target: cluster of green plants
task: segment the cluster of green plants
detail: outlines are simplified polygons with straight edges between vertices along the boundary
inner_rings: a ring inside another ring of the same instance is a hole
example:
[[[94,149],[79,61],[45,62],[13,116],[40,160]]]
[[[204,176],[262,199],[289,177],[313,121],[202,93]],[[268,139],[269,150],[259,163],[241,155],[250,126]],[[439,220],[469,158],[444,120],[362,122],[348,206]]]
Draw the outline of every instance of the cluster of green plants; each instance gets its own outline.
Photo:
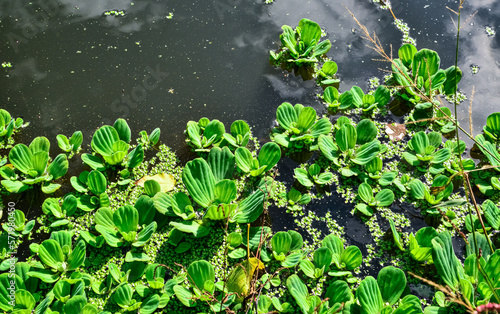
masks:
[[[294,70],[304,78],[310,78],[315,77],[320,84],[327,85],[335,84],[340,81],[336,76],[338,68],[337,64],[326,57],[326,53],[331,49],[331,43],[329,39],[321,41],[323,33],[320,27],[317,23],[306,18],[300,20],[298,26],[294,29],[286,24],[282,26],[283,33],[280,35],[281,45],[277,51],[270,51],[270,61],[272,65],[290,71]],[[320,66],[320,62],[324,63]]]
[[[51,159],[50,140],[43,136],[34,138],[29,145],[15,142],[15,131],[26,125],[22,120],[14,119],[4,110],[0,110],[0,136],[2,140],[1,194],[10,200],[25,198],[28,193],[41,190],[32,211],[16,209],[16,201],[9,201],[0,237],[0,310],[6,313],[221,313],[301,313],[305,314],[362,313],[370,314],[453,313],[479,312],[500,305],[500,251],[498,238],[491,235],[500,229],[500,112],[489,115],[481,135],[472,138],[478,159],[464,158],[466,144],[457,137],[462,130],[448,108],[437,102],[437,95],[455,95],[462,72],[455,66],[442,71],[438,53],[406,44],[399,49],[398,59],[390,59],[393,72],[388,84],[366,94],[357,85],[342,94],[333,85],[337,66],[332,60],[318,65],[332,44],[327,40],[320,42],[322,32],[318,24],[303,18],[295,30],[285,24],[281,38],[283,47],[270,58],[277,66],[312,67],[325,89],[322,99],[327,103],[327,113],[323,117],[312,107],[285,102],[276,109],[277,126],[271,130],[270,141],[260,146],[246,121],[233,121],[228,134],[222,121],[204,118],[186,123],[186,142],[198,156],[182,166],[168,147],[159,144],[160,130],[141,131],[134,145],[129,125],[123,118],[95,130],[88,151],[83,144],[83,134],[78,130],[69,138],[61,134],[55,138],[62,153]],[[370,266],[371,257],[336,230],[320,235],[299,230],[275,231],[265,221],[275,207],[286,207],[306,222],[305,207],[314,200],[337,192],[372,230],[376,221],[382,221],[388,236],[380,232],[375,242],[382,255],[405,257],[397,262],[382,263],[376,278],[361,272],[377,273]],[[394,143],[375,114],[387,109],[392,98],[411,107],[404,141]],[[409,216],[393,214],[393,207],[410,206],[428,219],[430,225],[413,232],[401,231]],[[302,156],[293,172],[296,182],[279,182],[278,164],[282,158]],[[428,285],[434,292],[433,300],[421,298],[410,289],[409,282]],[[465,244],[465,255],[457,254],[452,235],[461,236]],[[24,244],[23,260],[18,260],[12,252]],[[84,166],[74,167],[73,156],[80,156]],[[443,135],[455,131],[456,137],[443,143]],[[328,113],[361,113],[334,118]],[[156,156],[148,159],[144,151],[157,150]],[[40,241],[32,241],[36,229]]]

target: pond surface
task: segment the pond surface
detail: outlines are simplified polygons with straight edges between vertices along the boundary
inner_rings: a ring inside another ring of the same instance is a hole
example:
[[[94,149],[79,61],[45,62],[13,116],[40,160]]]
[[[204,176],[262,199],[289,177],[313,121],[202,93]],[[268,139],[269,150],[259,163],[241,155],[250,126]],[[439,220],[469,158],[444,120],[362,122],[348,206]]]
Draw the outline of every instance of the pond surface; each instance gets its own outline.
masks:
[[[387,64],[372,60],[379,58],[361,37],[360,29],[342,3],[371,31],[376,33],[386,49],[396,52],[401,44],[402,33],[395,27],[391,14],[370,1],[278,0],[267,6],[260,0],[203,0],[199,1],[101,0],[72,1],[68,0],[41,0],[37,2],[19,0],[0,3],[1,32],[0,61],[13,63],[13,67],[4,69],[0,78],[0,106],[32,123],[21,134],[19,141],[26,142],[41,134],[54,141],[53,150],[57,151],[55,140],[57,134],[69,135],[78,130],[83,131],[86,145],[90,143],[91,135],[100,125],[113,123],[119,116],[127,119],[134,134],[160,126],[162,132],[161,141],[174,149],[184,162],[190,155],[183,132],[188,120],[197,120],[202,117],[221,120],[228,127],[233,120],[242,119],[248,121],[259,140],[266,141],[274,121],[276,108],[284,101],[312,106],[320,112],[325,109],[316,96],[321,90],[312,82],[274,68],[268,62],[269,50],[278,48],[282,24],[295,27],[300,19],[306,17],[318,22],[325,30],[333,45],[328,55],[339,64],[340,90],[344,91],[356,85],[368,90],[368,79],[374,76],[383,77]],[[498,110],[500,67],[500,1],[477,0],[465,2],[458,66],[465,72],[459,88],[470,98],[459,106],[459,119],[468,131],[469,103],[474,87],[472,117],[474,134],[478,134],[490,113]],[[457,10],[457,1],[396,0],[391,2],[395,15],[410,25],[410,36],[416,39],[417,47],[436,50],[441,57],[442,69],[454,65],[456,32],[452,19],[456,17],[447,7]],[[338,218],[351,242],[364,244],[370,241],[367,227],[358,218],[352,218],[349,212],[353,205],[334,197],[313,202],[309,207],[322,215],[329,210],[334,218]],[[282,218],[284,210],[270,211],[275,231],[284,229],[290,220]],[[295,163],[288,160],[280,162],[280,171],[290,184]],[[124,17],[104,16],[106,10],[124,10]],[[497,34],[489,37],[485,27],[491,27]],[[472,74],[471,65],[479,67],[477,74]],[[467,20],[476,11],[475,17]]]

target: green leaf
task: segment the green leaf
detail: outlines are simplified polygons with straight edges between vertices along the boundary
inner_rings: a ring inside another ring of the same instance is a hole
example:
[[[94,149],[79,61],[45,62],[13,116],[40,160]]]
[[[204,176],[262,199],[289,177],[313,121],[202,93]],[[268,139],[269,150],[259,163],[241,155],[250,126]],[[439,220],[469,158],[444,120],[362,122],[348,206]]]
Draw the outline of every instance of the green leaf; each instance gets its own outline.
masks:
[[[394,221],[390,218],[389,219],[390,226],[393,236],[394,240],[397,246],[401,251],[405,251],[403,244],[403,241],[400,235],[395,226],[395,225]]]
[[[318,145],[322,153],[329,161],[333,162],[337,161],[339,148],[338,147],[334,142],[332,137],[324,135],[320,135],[318,139]]]
[[[296,179],[304,186],[307,187],[312,187],[314,184],[309,178],[308,172],[304,169],[300,168],[295,168],[294,171]]]
[[[59,280],[54,286],[52,290],[52,291],[57,299],[58,300],[64,303],[71,297],[70,292],[71,294],[71,287],[70,283],[66,280]]]
[[[33,168],[38,174],[39,175],[43,175],[43,173],[44,173],[48,163],[49,157],[48,153],[44,151],[39,151],[35,153],[34,153],[32,158]]]
[[[64,306],[64,313],[71,314],[83,313],[83,309],[87,303],[87,300],[85,296],[81,295],[76,295],[69,299]]]
[[[438,273],[443,280],[450,288],[454,289],[458,286],[459,282],[459,269],[462,267],[458,261],[455,255],[452,242],[451,240],[451,236],[448,231],[444,231],[446,232],[439,233],[438,236],[432,239],[432,257],[435,264]]]
[[[10,150],[8,158],[14,167],[23,173],[28,175],[28,172],[34,168],[33,161],[33,154],[31,150],[27,146],[23,144],[17,144]]]
[[[201,158],[197,158],[187,163],[182,173],[182,179],[191,197],[202,207],[209,207],[215,198],[214,188],[215,186],[215,178],[207,162]]]
[[[139,214],[139,224],[142,225],[149,224],[154,218],[156,212],[153,201],[149,196],[145,195],[141,195],[137,200],[134,206],[137,210]]]
[[[23,289],[20,289],[15,291],[15,302],[16,310],[12,313],[18,313],[19,309],[26,310],[25,313],[30,314],[35,307],[36,303],[36,301],[32,294],[28,291]]]
[[[379,314],[384,306],[382,296],[378,285],[376,280],[371,276],[367,276],[361,283],[356,293],[357,297],[362,308],[364,313],[369,314]]]
[[[273,142],[269,142],[265,144],[264,144],[259,152],[258,159],[260,167],[261,166],[266,166],[265,171],[269,171],[271,169],[277,164],[281,157],[281,150],[277,144]]]
[[[335,134],[336,142],[341,151],[345,152],[350,149],[354,148],[356,143],[357,138],[357,134],[356,130],[352,125],[348,124],[344,124]]]
[[[482,127],[485,133],[491,140],[495,141],[499,141],[500,139],[500,112],[496,112],[489,115],[487,118],[486,126]]]
[[[125,258],[125,262],[127,263],[136,262],[134,261],[145,262],[150,261],[150,257],[146,254],[142,252],[132,252],[130,251],[126,253]]]
[[[415,134],[410,141],[412,149],[418,154],[422,155],[426,155],[426,147],[430,145],[428,136],[426,135],[424,131],[422,131],[415,133]]]
[[[281,127],[285,129],[291,131],[293,127],[294,128],[296,127],[296,123],[298,119],[298,115],[294,108],[290,103],[286,102],[285,102],[277,108],[276,115],[277,120],[280,126]]]
[[[304,18],[299,21],[298,27],[300,28],[300,39],[306,46],[307,47],[318,43],[321,37],[321,29],[319,25],[315,22],[305,18]]]
[[[330,285],[326,291],[325,295],[325,299],[328,298],[329,305],[332,307],[337,303],[346,303],[352,300],[353,296],[347,282],[341,280],[337,280]]]
[[[145,192],[148,196],[153,197],[159,192],[161,191],[161,187],[159,183],[155,180],[151,179],[150,180],[146,180],[144,183],[144,186]]]
[[[213,266],[208,262],[204,260],[200,260],[194,262],[190,264],[187,270],[187,279],[197,288],[201,291],[203,291],[206,282],[209,281],[215,282],[215,274]]]
[[[42,205],[42,210],[44,214],[48,214],[51,213],[57,218],[62,218],[63,216],[60,205],[58,200],[54,198],[47,198]]]
[[[235,182],[231,180],[225,179],[218,182],[215,186],[214,191],[216,198],[219,202],[224,204],[228,204],[235,200],[237,195],[237,190]]]
[[[127,143],[130,143],[131,135],[131,131],[125,119],[120,118],[115,121],[115,122],[113,126],[115,129],[119,137],[119,139]]]
[[[169,195],[163,192],[158,192],[154,197],[153,199],[154,205],[158,212],[164,215],[171,216],[176,216],[175,212],[173,211],[172,204],[172,197]]]
[[[71,253],[68,257],[67,265],[67,270],[69,271],[74,270],[81,266],[84,262],[85,261],[86,249],[85,241],[81,240],[76,243],[75,247]]]
[[[66,213],[67,216],[70,216],[74,214],[77,208],[77,199],[74,195],[70,194],[68,194],[64,196],[64,197],[62,205],[62,211]]]
[[[377,136],[377,129],[374,123],[369,119],[363,119],[357,124],[356,129],[357,137],[357,141],[356,143],[360,145],[373,141]]]
[[[409,185],[411,196],[416,199],[424,199],[425,192],[428,190],[426,186],[418,179],[413,179],[413,180],[409,182]]]
[[[100,194],[105,192],[107,187],[107,181],[105,177],[101,172],[94,170],[88,174],[87,179],[87,185],[90,191],[95,195],[100,195]]]
[[[396,268],[392,266],[388,266],[379,271],[377,278],[377,282],[381,292],[382,298],[385,302],[388,302],[391,306],[397,303],[403,293],[406,287],[407,281],[404,272],[400,269]]]
[[[316,278],[315,273],[315,265],[310,261],[306,259],[302,260],[301,259],[299,266],[300,270],[307,276],[314,279]]]
[[[133,291],[131,287],[128,283],[123,283],[117,287],[112,297],[114,302],[122,308],[124,309],[128,307],[132,301],[132,297]]]
[[[141,144],[140,144],[130,152],[127,156],[127,162],[126,167],[129,168],[134,168],[141,164],[144,159],[144,150]]]
[[[381,186],[385,186],[389,185],[393,183],[398,174],[398,172],[396,171],[387,171],[389,172],[384,172],[381,176],[378,181]]]
[[[285,260],[281,262],[281,265],[284,267],[290,268],[291,267],[295,267],[302,259],[304,257],[302,253],[300,252],[296,252],[286,256]]]
[[[413,57],[417,52],[417,48],[413,45],[408,43],[403,45],[402,45],[398,51],[398,55],[401,60],[406,67],[410,67],[412,63],[413,59]]]
[[[120,232],[125,233],[133,232],[137,231],[139,219],[139,214],[137,210],[134,206],[130,205],[122,206],[115,211],[113,215],[113,222],[114,224]]]
[[[362,261],[362,254],[360,250],[357,246],[350,246],[343,250],[343,251],[340,256],[341,260],[341,263],[345,264],[345,269],[349,270],[353,270],[357,268],[361,265]]]
[[[67,152],[71,151],[72,147],[69,143],[69,142],[68,138],[65,135],[59,134],[56,137],[56,139],[61,150]]]
[[[213,147],[209,153],[207,161],[211,169],[215,179],[215,183],[225,179],[232,179],[235,163],[235,156],[231,152],[227,146],[222,149],[217,147]]]
[[[35,153],[42,151],[47,153],[48,154],[50,150],[50,141],[45,137],[36,137],[31,143],[29,146],[29,148],[33,154],[37,154]]]
[[[292,295],[303,314],[308,314],[309,312],[310,306],[307,298],[309,294],[306,286],[297,275],[293,274],[286,280],[286,285],[291,295]]]
[[[314,108],[310,107],[304,107],[301,111],[298,117],[297,122],[297,128],[299,128],[302,132],[306,132],[314,123],[316,119],[316,112]]]
[[[483,210],[486,219],[489,225],[493,227],[494,229],[499,230],[500,228],[500,210],[491,200],[487,200],[480,206]]]
[[[189,307],[194,307],[196,304],[196,300],[193,295],[188,289],[184,287],[179,285],[175,285],[172,290],[176,293],[175,294],[178,299],[184,306]]]
[[[61,187],[61,185],[60,184],[56,184],[47,182],[44,182],[41,187],[42,192],[46,194],[51,194],[53,193]]]
[[[96,156],[89,154],[82,154],[81,157],[83,162],[89,166],[93,169],[99,171],[105,171],[106,169],[105,163],[97,156]]]
[[[286,232],[282,231],[281,231],[279,232],[278,232],[272,237],[271,242],[271,246],[272,250],[278,254],[282,253],[286,255],[290,250],[292,243],[292,238],[290,234]]]
[[[137,241],[132,244],[134,247],[138,247],[143,246],[148,242],[156,230],[157,226],[157,224],[155,220],[141,230],[137,236]]]
[[[339,94],[338,90],[334,87],[332,86],[328,86],[324,91],[323,97],[326,103],[331,104],[338,100],[339,98]]]
[[[372,203],[374,198],[372,189],[370,185],[366,183],[361,183],[358,188],[358,193],[360,197],[365,203],[370,204]]]
[[[234,221],[241,223],[252,223],[261,215],[263,211],[264,195],[263,191],[259,190],[248,197],[239,203],[239,209],[234,217]]]
[[[214,137],[214,139],[213,143],[218,143],[223,137],[224,132],[225,134],[225,128],[223,123],[216,119],[214,119],[207,124],[205,128],[203,136],[209,139],[213,137]]]
[[[13,308],[12,304],[16,302],[10,297],[12,296],[11,291],[14,293],[19,289],[25,289],[25,286],[21,277],[16,274],[4,273],[0,275],[0,309],[7,312],[12,310]]]
[[[457,87],[457,86],[460,81],[462,77],[462,72],[459,68],[454,66],[451,66],[445,70],[446,74],[446,80],[443,87],[445,95],[450,95],[455,94]]]
[[[373,216],[373,209],[371,208],[367,205],[363,203],[359,203],[355,206],[356,210],[357,210],[363,214],[369,217]]]
[[[414,54],[412,68],[414,77],[418,76],[423,77],[424,81],[428,79],[429,77],[433,75],[439,70],[440,62],[440,58],[437,52],[427,49],[422,49]]]
[[[77,150],[81,145],[83,141],[83,135],[81,131],[75,131],[69,140],[69,144],[71,145],[71,149],[74,151],[78,151]]]
[[[448,160],[449,159],[451,155],[451,151],[447,148],[444,148],[438,151],[433,154],[433,158],[430,162],[433,164],[441,164]]]
[[[39,248],[38,252],[40,260],[46,265],[53,269],[60,271],[62,265],[65,261],[64,255],[60,245],[57,241],[50,239],[43,241]]]
[[[120,140],[120,138],[116,129],[108,125],[104,125],[95,132],[92,138],[91,145],[92,149],[103,156],[111,156],[116,151],[112,148],[116,142]]]
[[[235,153],[235,157],[236,163],[239,169],[246,173],[251,172],[252,168],[253,157],[251,153],[247,148],[243,147],[240,147],[236,149]]]
[[[379,206],[383,207],[387,207],[391,205],[393,203],[394,199],[394,193],[389,189],[384,189],[382,190],[376,194],[375,199],[376,204]]]
[[[171,221],[173,222],[168,223],[180,231],[193,234],[196,238],[200,238],[205,236],[209,234],[210,231],[211,230],[196,221],[189,221],[175,222]]]
[[[156,311],[160,304],[160,296],[157,294],[152,294],[144,300],[142,302],[141,307],[139,311],[140,314],[150,314]]]
[[[328,270],[330,265],[332,262],[332,252],[329,248],[325,247],[320,247],[315,251],[313,255],[313,259],[315,267],[321,269],[324,267],[324,271]]]
[[[355,158],[352,159],[352,163],[353,162],[359,165],[365,165],[377,156],[377,155],[380,151],[380,142],[377,140],[364,144],[360,147],[355,150]]]

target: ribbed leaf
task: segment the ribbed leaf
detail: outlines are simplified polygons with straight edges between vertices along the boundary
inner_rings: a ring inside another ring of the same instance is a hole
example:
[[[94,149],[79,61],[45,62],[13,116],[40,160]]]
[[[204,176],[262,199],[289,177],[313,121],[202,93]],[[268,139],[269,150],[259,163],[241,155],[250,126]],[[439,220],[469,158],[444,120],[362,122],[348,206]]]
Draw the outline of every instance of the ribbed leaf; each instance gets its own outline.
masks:
[[[215,186],[215,178],[208,164],[204,159],[197,158],[187,163],[182,173],[182,178],[187,189],[193,200],[203,207],[209,207],[215,198],[214,188]]]
[[[302,132],[306,132],[314,123],[316,119],[316,112],[314,108],[310,107],[304,107],[301,111],[297,121],[297,126]]]
[[[272,250],[278,254],[287,254],[290,250],[292,242],[292,238],[287,232],[281,231],[279,232],[278,232],[273,236],[271,240],[271,244]]]
[[[377,136],[377,129],[374,123],[369,119],[363,119],[358,123],[356,127],[357,139],[357,144],[361,145],[370,142],[376,138]]]
[[[259,153],[258,157],[259,165],[262,166],[266,166],[265,171],[269,171],[271,169],[277,164],[281,157],[281,150],[277,144],[273,142],[269,142],[265,144],[264,144],[260,150]]]
[[[314,43],[314,45],[318,43],[321,37],[321,29],[319,25],[315,22],[305,18],[304,18],[299,21],[300,35],[300,40],[303,41],[306,46],[307,47]]]
[[[240,147],[236,149],[235,153],[235,157],[236,163],[239,169],[246,173],[251,172],[252,168],[253,157],[251,153],[248,149],[243,147]]]
[[[332,125],[328,118],[323,118],[319,120],[310,128],[310,132],[313,137],[313,138],[317,138],[321,135],[327,135],[331,130]]]
[[[194,262],[190,264],[187,270],[187,279],[197,288],[201,291],[203,291],[207,281],[215,282],[215,274],[213,266],[208,262],[204,260],[200,260]]]
[[[401,60],[405,66],[410,67],[412,63],[413,60],[413,56],[417,53],[417,48],[413,45],[408,43],[403,45],[402,45],[398,51],[398,55]]]
[[[108,125],[104,125],[95,132],[92,139],[91,144],[91,148],[103,156],[111,156],[114,152],[113,146],[116,141],[121,140],[120,139],[116,129]]]
[[[137,231],[139,220],[139,215],[137,210],[134,206],[130,205],[122,206],[115,211],[113,215],[113,222],[114,224],[120,232],[127,233],[133,231]]]
[[[382,296],[376,280],[371,276],[367,276],[361,283],[356,293],[357,298],[361,305],[362,309],[362,313],[367,314],[379,314],[384,306]]]
[[[324,135],[320,135],[318,141],[318,145],[323,155],[329,160],[333,162],[333,161],[337,160],[339,148],[338,147],[334,142],[332,137]]]
[[[131,138],[131,131],[125,119],[120,118],[115,121],[115,122],[113,126],[117,132],[119,139],[127,143],[129,143]]]
[[[53,269],[60,269],[61,265],[65,260],[65,258],[61,247],[57,241],[50,239],[43,241],[38,250],[39,257],[42,262],[46,265]]]
[[[301,310],[303,314],[309,313],[310,306],[307,300],[308,295],[308,291],[306,286],[299,277],[295,273],[286,280],[286,285],[290,293],[294,298],[296,302]]]
[[[241,223],[252,223],[261,215],[263,211],[264,194],[260,189],[239,203],[239,209],[234,217],[234,221]]]
[[[298,119],[298,116],[294,108],[290,103],[286,102],[285,102],[277,108],[276,115],[277,120],[280,126],[286,130],[290,130],[295,127],[295,125]]]
[[[36,154],[38,152],[43,151],[47,153],[48,154],[50,150],[50,141],[45,137],[37,137],[30,143],[29,148],[33,154]]]
[[[132,299],[133,291],[131,287],[128,283],[125,283],[118,286],[113,295],[113,298],[114,302],[122,308],[127,308],[130,303]]]
[[[217,147],[213,147],[209,153],[207,161],[211,169],[216,183],[224,179],[232,179],[235,163],[235,156],[231,152],[227,146],[222,149]]]
[[[68,257],[68,270],[74,270],[81,266],[85,260],[86,250],[86,246],[84,241],[82,240],[81,240],[76,243],[75,247],[71,253]]]
[[[23,144],[17,144],[10,150],[9,155],[9,160],[15,168],[27,175],[29,171],[34,168],[33,161],[33,154],[27,146]]]
[[[454,290],[458,286],[459,282],[459,271],[457,268],[461,267],[461,266],[456,257],[454,251],[450,233],[446,231],[438,234],[432,241],[433,250],[432,251],[432,257],[436,267],[438,273],[445,283]]]
[[[398,301],[406,287],[407,282],[406,277],[404,273],[401,269],[396,268],[392,266],[388,266],[379,271],[377,278],[377,282],[380,289],[383,300],[388,303],[392,306]]]

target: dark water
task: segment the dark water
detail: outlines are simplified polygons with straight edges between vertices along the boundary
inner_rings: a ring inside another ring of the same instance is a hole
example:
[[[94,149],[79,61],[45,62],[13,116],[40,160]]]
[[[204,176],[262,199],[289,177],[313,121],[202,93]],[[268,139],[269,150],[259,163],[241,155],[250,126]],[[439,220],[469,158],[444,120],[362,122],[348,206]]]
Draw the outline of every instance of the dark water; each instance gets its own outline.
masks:
[[[369,77],[384,75],[378,68],[388,68],[387,64],[372,60],[378,57],[362,38],[360,30],[346,9],[343,2],[371,32],[375,31],[388,52],[392,46],[395,54],[401,43],[401,32],[394,27],[392,16],[369,1],[277,0],[271,5],[264,5],[261,0],[146,1],[102,0],[72,1],[68,0],[12,1],[3,0],[0,5],[0,62],[11,62],[14,67],[0,70],[0,106],[32,123],[23,131],[20,140],[24,143],[41,134],[54,141],[58,133],[69,135],[78,130],[83,130],[86,145],[96,128],[104,124],[111,124],[118,117],[126,118],[135,134],[144,129],[148,131],[160,126],[162,133],[161,140],[182,155],[187,153],[183,131],[188,120],[197,120],[202,117],[216,118],[228,125],[237,118],[248,121],[258,139],[266,140],[275,117],[275,110],[284,101],[309,105],[321,111],[322,106],[315,96],[320,90],[313,83],[271,67],[268,62],[268,50],[277,48],[282,24],[295,27],[300,19],[306,17],[317,21],[327,32],[333,46],[328,55],[338,62],[341,92],[356,84],[367,90]],[[489,26],[499,33],[500,1],[477,0],[465,2],[462,22],[472,13],[478,13],[463,25],[458,66],[465,72],[460,87],[469,97],[474,86],[475,92],[472,114],[474,133],[478,135],[489,113],[499,110],[500,44],[499,35],[487,36],[484,27]],[[454,15],[446,7],[457,8],[457,1],[396,1],[392,2],[394,13],[408,24],[419,48],[429,48],[439,52],[443,68],[453,65],[455,54],[455,27],[452,21]],[[352,243],[366,243],[367,228],[359,219],[346,218],[351,205],[345,205],[342,200],[333,198],[315,202],[314,207],[320,214],[330,210],[340,217]],[[468,129],[468,102],[459,106],[460,123]],[[104,11],[113,9],[126,11],[124,17],[103,16]],[[289,222],[271,214],[277,231]],[[290,177],[294,164],[279,169]],[[472,64],[479,66],[479,72],[473,75],[469,69]]]

